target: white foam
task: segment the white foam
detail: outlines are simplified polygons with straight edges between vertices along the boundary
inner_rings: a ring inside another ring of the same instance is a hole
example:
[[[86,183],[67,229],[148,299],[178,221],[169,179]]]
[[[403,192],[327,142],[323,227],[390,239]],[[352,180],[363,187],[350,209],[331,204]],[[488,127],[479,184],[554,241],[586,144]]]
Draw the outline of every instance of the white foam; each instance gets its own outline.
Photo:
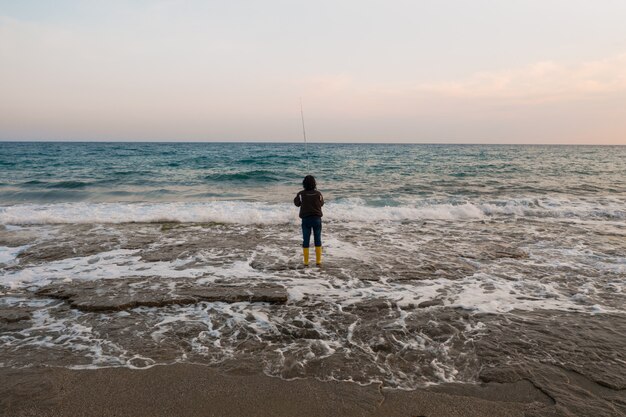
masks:
[[[615,293],[623,293],[624,283],[617,274],[615,279],[602,283],[589,280],[578,282],[576,292],[571,292],[573,288],[564,288],[561,283],[534,279],[524,275],[516,275],[505,269],[502,273],[495,264],[491,273],[487,270],[454,280],[434,274],[426,280],[405,282],[396,281],[382,273],[377,281],[363,281],[359,279],[360,270],[343,269],[337,277],[331,269],[331,276],[315,268],[301,270],[267,271],[257,270],[251,266],[257,252],[274,253],[274,249],[265,247],[252,252],[248,259],[236,261],[217,266],[205,265],[181,269],[180,265],[187,264],[191,259],[180,259],[170,262],[143,262],[137,250],[113,250],[101,253],[97,256],[71,258],[40,264],[29,265],[0,275],[0,283],[12,289],[45,285],[55,280],[76,280],[117,279],[126,277],[155,276],[166,278],[196,278],[199,285],[206,284],[220,278],[253,280],[283,284],[287,290],[289,303],[296,303],[306,299],[327,301],[341,307],[360,303],[366,300],[383,298],[400,306],[414,305],[435,299],[441,299],[444,305],[489,313],[501,313],[516,309],[525,310],[544,309],[590,311],[592,304],[601,304],[596,296],[597,286],[609,287]],[[335,238],[336,247],[326,253],[327,262],[331,265],[339,258],[354,259],[357,265],[368,264],[363,252]],[[299,254],[295,249],[290,257],[283,252],[281,259],[286,263],[299,261]],[[261,332],[267,325],[265,318],[259,315],[254,318]],[[616,311],[614,307],[601,305],[608,311]],[[504,272],[508,278],[501,278]]]
[[[136,255],[137,250],[113,250],[100,253],[98,261],[94,262],[92,257],[84,257],[70,258],[43,264],[33,265],[26,268],[8,272],[0,276],[0,283],[12,288],[17,288],[27,285],[45,285],[54,280],[88,280],[121,278],[127,276],[158,276],[174,278],[189,277],[198,277],[207,272],[224,273],[221,269],[208,267],[203,269],[197,269],[191,268],[179,271],[176,267],[186,260],[176,260],[172,262],[142,262],[140,256]]]
[[[286,205],[274,205],[261,203],[220,201],[208,203],[139,203],[135,204],[117,203],[67,203],[43,205],[17,205],[0,208],[0,224],[22,225],[31,224],[109,223],[148,222],[162,222],[166,221],[183,222],[210,222],[248,224],[276,224],[295,221],[296,217],[295,211]]]
[[[285,224],[298,222],[297,210],[292,204],[273,204],[257,202],[225,201],[196,203],[183,202],[153,203],[67,203],[36,205],[29,204],[0,207],[0,224],[11,225],[91,223],[164,222],[213,222],[233,224]],[[383,221],[432,220],[480,220],[493,216],[525,216],[573,219],[594,219],[619,221],[626,218],[626,213],[623,209],[624,201],[607,201],[603,207],[583,201],[557,200],[543,200],[539,202],[525,199],[505,201],[462,201],[447,203],[437,201],[417,200],[398,206],[374,207],[356,199],[327,203],[324,209],[327,220],[370,224]]]
[[[8,247],[0,246],[0,264],[4,264],[9,265],[15,263],[17,259],[18,254],[22,251],[26,249],[28,245],[24,246],[14,247]]]

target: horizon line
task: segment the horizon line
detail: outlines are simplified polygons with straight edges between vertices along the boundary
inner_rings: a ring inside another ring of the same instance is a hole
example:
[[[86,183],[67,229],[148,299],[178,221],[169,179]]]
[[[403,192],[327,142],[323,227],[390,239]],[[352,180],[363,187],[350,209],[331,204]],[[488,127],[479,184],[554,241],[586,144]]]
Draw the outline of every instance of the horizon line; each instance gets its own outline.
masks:
[[[305,144],[301,141],[282,141],[260,140],[239,140],[235,141],[205,140],[184,140],[180,141],[170,140],[139,140],[135,141],[127,140],[52,140],[48,139],[8,140],[0,139],[0,143],[105,143],[144,144],[195,144],[203,144],[211,143],[220,144]],[[456,145],[479,146],[491,145],[500,146],[608,146],[626,146],[626,143],[622,144],[565,143],[523,143],[519,142],[509,143],[494,142],[490,143],[486,142],[341,142],[313,141],[307,140],[307,144],[326,144],[355,145]]]

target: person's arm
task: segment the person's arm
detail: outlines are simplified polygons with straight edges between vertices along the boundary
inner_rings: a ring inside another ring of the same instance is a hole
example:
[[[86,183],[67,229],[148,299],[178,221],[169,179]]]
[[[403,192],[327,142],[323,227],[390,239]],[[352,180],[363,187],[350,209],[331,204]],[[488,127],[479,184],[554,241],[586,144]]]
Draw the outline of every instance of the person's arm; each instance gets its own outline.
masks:
[[[294,205],[298,207],[302,206],[301,205],[301,199],[300,192],[299,192],[294,199]]]
[[[321,206],[325,205],[324,204],[324,199],[322,194],[320,191],[320,198]]]

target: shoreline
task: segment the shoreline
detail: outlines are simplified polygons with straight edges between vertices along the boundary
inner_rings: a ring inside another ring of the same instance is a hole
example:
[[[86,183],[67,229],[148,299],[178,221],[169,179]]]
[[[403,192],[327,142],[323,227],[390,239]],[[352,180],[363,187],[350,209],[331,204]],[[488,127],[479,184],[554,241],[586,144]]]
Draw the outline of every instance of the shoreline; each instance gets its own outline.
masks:
[[[322,381],[315,379],[285,380],[260,374],[224,374],[213,368],[194,364],[177,364],[173,365],[158,365],[141,371],[124,368],[104,368],[92,370],[74,370],[58,367],[0,368],[0,377],[4,382],[0,388],[0,416],[153,416],[312,416],[447,416],[478,416],[521,417],[532,411],[536,415],[555,415],[554,401],[526,380],[507,383],[447,384],[409,391],[382,389],[377,383],[364,386],[352,382]]]

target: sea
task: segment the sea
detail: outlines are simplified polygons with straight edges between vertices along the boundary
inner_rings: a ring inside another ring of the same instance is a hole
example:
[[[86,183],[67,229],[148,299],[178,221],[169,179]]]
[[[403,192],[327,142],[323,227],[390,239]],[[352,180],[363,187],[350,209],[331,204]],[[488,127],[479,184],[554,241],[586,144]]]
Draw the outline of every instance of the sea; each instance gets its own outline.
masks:
[[[173,363],[199,363],[229,371],[256,370],[280,378],[312,378],[381,384],[392,389],[410,389],[446,383],[477,383],[557,373],[533,382],[558,396],[559,389],[551,386],[558,373],[574,372],[604,387],[626,390],[626,146],[593,146],[267,143],[113,143],[1,142],[0,147],[0,311],[5,317],[0,333],[0,367],[61,366],[81,369],[118,366],[140,368]],[[305,175],[314,175],[324,199],[322,267],[302,267],[300,219],[293,200]]]

